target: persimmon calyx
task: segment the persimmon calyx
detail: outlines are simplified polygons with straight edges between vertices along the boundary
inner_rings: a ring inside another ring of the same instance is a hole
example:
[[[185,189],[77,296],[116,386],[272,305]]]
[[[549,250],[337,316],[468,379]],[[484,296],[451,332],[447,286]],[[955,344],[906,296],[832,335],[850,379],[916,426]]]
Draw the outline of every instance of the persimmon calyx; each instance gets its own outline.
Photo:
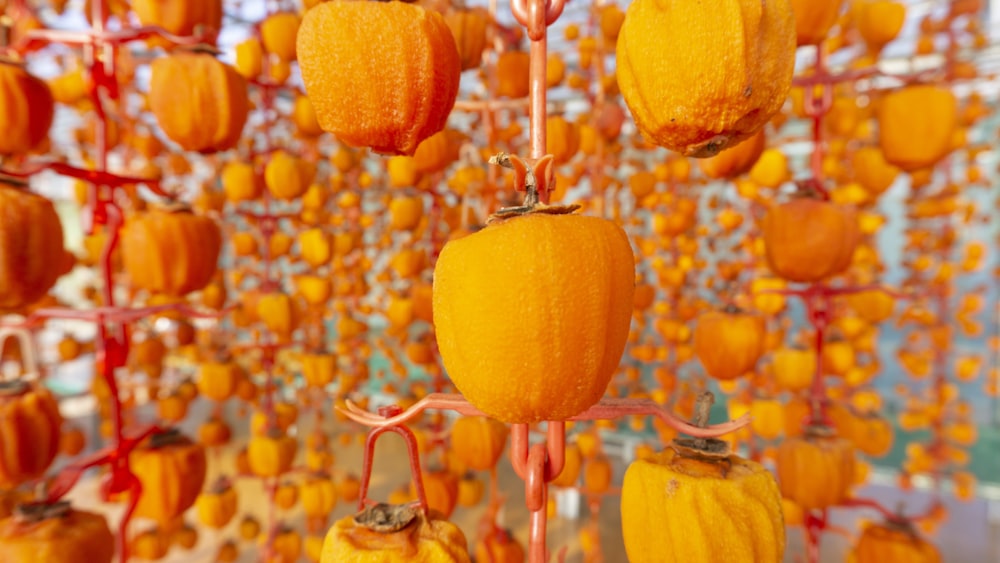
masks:
[[[170,428],[163,431],[152,434],[149,439],[149,445],[151,449],[156,449],[177,443],[182,437],[178,429],[174,428]]]
[[[490,164],[514,170],[514,186],[516,190],[525,192],[525,198],[521,206],[501,208],[487,219],[487,224],[513,217],[533,213],[541,213],[557,215],[572,213],[579,209],[580,205],[550,205],[540,202],[540,194],[548,192],[554,185],[554,156],[546,155],[539,159],[524,159],[504,152],[500,152],[489,159]]]
[[[39,502],[35,502],[18,505],[14,508],[14,517],[22,522],[29,523],[34,523],[53,518],[60,518],[66,515],[70,510],[70,503],[67,501],[58,501],[53,503]]]
[[[714,438],[677,438],[672,441],[671,446],[680,456],[689,458],[720,459],[728,458],[730,452],[728,442]],[[696,399],[692,423],[699,428],[706,428],[710,420],[710,412],[715,400],[714,394],[709,391],[704,391]]]
[[[379,503],[368,507],[353,516],[355,523],[370,530],[383,533],[389,533],[396,532],[405,528],[415,521],[418,515],[417,509],[410,505],[393,505],[385,503]]]

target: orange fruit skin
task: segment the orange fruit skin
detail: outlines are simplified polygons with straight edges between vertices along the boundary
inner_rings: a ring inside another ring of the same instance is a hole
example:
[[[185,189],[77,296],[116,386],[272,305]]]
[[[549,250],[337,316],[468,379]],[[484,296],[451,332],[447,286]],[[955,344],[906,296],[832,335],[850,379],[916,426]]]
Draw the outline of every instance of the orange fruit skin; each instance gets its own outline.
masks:
[[[770,208],[762,221],[762,231],[768,265],[772,272],[787,280],[798,282],[816,282],[843,272],[851,265],[859,237],[856,211],[851,207],[809,198],[797,198]]]
[[[303,82],[321,128],[336,135],[340,140],[352,146],[369,147],[382,154],[413,154],[421,140],[443,129],[457,96],[461,69],[459,54],[453,37],[442,16],[416,5],[399,2],[360,2],[335,0],[317,5],[306,14],[299,29],[297,51]]]
[[[436,264],[433,288],[433,311],[438,345],[446,371],[464,397],[489,416],[508,423],[523,423],[570,418],[599,401],[621,358],[629,330],[635,279],[634,258],[625,232],[613,223],[597,217],[535,214],[510,219],[446,244]]]
[[[710,2],[693,2],[673,0],[636,0],[629,5],[617,42],[617,74],[620,90],[643,136],[658,145],[694,157],[709,157],[755,133],[781,108],[788,94],[794,69],[796,35],[794,19],[788,0],[718,0]]]
[[[879,143],[887,162],[908,172],[932,166],[951,151],[954,133],[957,126],[958,107],[954,94],[946,88],[934,85],[911,85],[892,92],[883,97],[878,107]]]
[[[194,53],[177,53],[156,59],[151,65],[149,106],[165,135],[185,150],[210,153],[234,148],[241,137],[249,110],[246,81],[235,69],[219,61],[213,55]]]

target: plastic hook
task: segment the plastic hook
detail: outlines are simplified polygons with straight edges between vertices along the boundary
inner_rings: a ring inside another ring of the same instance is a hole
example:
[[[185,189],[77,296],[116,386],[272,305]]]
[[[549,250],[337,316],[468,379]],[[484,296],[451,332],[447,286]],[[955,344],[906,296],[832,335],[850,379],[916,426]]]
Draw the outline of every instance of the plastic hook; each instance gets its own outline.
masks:
[[[366,440],[359,497],[359,510],[365,510],[367,502],[367,494],[370,482],[376,441],[384,432],[393,432],[400,435],[406,443],[413,482],[418,498],[417,504],[425,515],[428,511],[428,506],[422,480],[422,476],[416,439],[412,431],[408,427],[400,425],[391,425],[370,429]],[[401,413],[402,409],[395,405],[380,407],[379,414],[385,418],[390,418]]]

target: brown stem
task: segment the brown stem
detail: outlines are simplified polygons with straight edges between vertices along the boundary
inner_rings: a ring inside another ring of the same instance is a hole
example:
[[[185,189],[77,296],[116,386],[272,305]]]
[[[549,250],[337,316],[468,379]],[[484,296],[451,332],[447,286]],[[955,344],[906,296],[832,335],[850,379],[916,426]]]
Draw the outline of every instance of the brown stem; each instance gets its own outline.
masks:
[[[711,391],[705,391],[700,394],[696,400],[694,408],[694,415],[692,422],[696,427],[703,428],[707,427],[710,420],[710,412],[715,400],[714,395]],[[695,441],[695,447],[701,449],[705,448],[707,444],[706,438],[697,438]]]

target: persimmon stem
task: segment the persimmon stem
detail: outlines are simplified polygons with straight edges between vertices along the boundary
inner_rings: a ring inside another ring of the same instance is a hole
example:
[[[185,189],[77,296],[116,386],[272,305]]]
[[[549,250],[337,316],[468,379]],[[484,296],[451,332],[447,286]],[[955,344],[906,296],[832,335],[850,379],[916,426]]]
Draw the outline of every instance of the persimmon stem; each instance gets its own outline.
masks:
[[[537,186],[537,180],[535,176],[534,171],[530,166],[525,170],[524,186],[526,194],[522,204],[522,208],[529,210],[538,205],[540,201]],[[504,168],[515,169],[514,165],[509,154],[504,152],[500,152],[489,159],[489,164],[496,165]]]
[[[710,391],[705,391],[700,394],[696,400],[694,408],[694,416],[691,423],[700,428],[706,428],[710,419],[710,411],[715,401],[714,394]]]
[[[707,427],[710,420],[710,412],[715,400],[714,395],[711,391],[704,391],[697,397],[694,407],[694,415],[692,422],[696,427],[703,428]],[[695,442],[696,448],[705,448],[708,442],[703,438],[696,438]]]

